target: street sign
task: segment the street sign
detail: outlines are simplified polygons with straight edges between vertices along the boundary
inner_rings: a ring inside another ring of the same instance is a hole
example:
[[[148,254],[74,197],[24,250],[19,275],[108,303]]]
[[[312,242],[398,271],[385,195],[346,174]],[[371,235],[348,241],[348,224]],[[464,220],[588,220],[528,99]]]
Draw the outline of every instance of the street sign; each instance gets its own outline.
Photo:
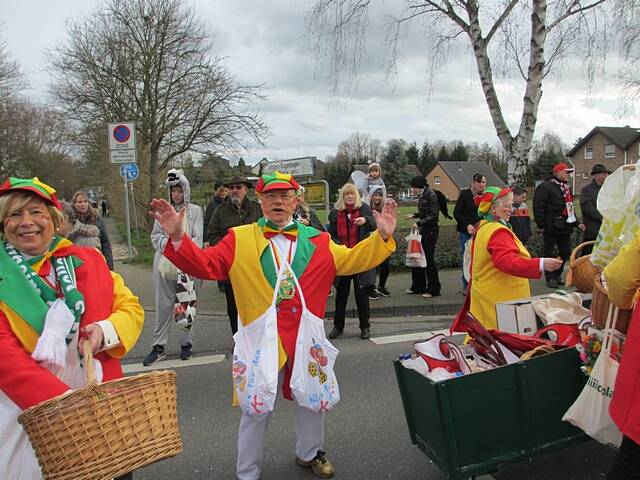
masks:
[[[271,162],[265,163],[262,169],[262,173],[272,173],[275,171],[279,171],[282,173],[287,173],[296,176],[310,176],[314,174],[314,161],[315,157],[300,157],[302,158],[297,158]]]
[[[123,163],[120,167],[120,176],[130,182],[136,179],[139,175],[139,169],[136,163]]]
[[[108,124],[108,136],[110,152],[110,159],[111,163],[135,163],[137,159],[136,156],[136,136],[135,123],[118,122]]]

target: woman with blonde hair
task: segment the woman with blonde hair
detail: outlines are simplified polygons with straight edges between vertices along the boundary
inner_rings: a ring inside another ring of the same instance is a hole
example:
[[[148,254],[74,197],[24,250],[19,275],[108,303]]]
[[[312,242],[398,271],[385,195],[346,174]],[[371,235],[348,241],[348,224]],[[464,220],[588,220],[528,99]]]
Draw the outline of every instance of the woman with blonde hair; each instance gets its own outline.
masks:
[[[121,277],[108,269],[101,254],[93,248],[77,246],[58,234],[64,218],[54,189],[35,178],[25,179],[11,177],[0,186],[0,269],[3,273],[0,288],[0,347],[3,357],[0,368],[0,479],[38,480],[43,476],[26,433],[18,422],[18,416],[27,408],[86,385],[86,358],[79,354],[79,339],[86,338],[94,354],[93,365],[99,382],[123,377],[120,360],[135,344],[143,326],[144,312],[137,299],[125,285]]]
[[[340,191],[334,208],[329,214],[329,232],[333,241],[351,248],[371,234],[377,227],[371,208],[361,200],[359,192],[353,184],[346,184]],[[357,275],[345,276],[336,277],[336,292],[334,326],[328,337],[333,339],[342,335],[344,330],[346,308],[352,280],[354,284],[354,292],[358,313],[361,332],[360,338],[368,339],[370,335],[370,322],[369,293],[368,286],[375,283],[375,269]]]

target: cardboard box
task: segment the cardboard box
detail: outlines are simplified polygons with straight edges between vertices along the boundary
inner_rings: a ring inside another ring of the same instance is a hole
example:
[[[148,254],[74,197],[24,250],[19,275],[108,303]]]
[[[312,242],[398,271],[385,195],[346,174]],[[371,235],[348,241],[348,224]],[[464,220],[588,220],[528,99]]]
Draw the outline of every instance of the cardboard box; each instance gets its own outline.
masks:
[[[545,325],[536,314],[531,303],[534,300],[548,298],[547,294],[520,299],[516,299],[508,302],[497,303],[496,310],[498,329],[502,331],[527,335],[534,335],[537,330]],[[583,306],[588,308],[591,302],[592,294],[580,294]]]
[[[533,336],[538,329],[538,319],[531,303],[531,299],[523,299],[508,302],[498,303],[496,306],[497,321],[499,330],[507,332]]]

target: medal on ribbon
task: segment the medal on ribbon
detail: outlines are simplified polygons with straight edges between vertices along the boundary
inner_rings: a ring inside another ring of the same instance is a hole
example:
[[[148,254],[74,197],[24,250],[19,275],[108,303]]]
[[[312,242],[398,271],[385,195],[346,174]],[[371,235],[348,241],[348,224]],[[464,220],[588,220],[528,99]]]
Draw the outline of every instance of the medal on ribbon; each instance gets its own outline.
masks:
[[[289,300],[295,297],[295,285],[293,280],[292,273],[289,268],[286,268],[278,290],[277,301],[279,303],[284,300]]]

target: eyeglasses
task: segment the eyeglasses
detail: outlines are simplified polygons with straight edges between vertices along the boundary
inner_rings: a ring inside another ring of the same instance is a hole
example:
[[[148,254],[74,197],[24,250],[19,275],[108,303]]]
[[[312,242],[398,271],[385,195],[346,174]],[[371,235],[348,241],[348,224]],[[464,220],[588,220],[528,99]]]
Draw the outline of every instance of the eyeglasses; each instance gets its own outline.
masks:
[[[227,187],[230,190],[241,190],[246,186],[241,184],[240,184],[238,185],[231,185]]]

